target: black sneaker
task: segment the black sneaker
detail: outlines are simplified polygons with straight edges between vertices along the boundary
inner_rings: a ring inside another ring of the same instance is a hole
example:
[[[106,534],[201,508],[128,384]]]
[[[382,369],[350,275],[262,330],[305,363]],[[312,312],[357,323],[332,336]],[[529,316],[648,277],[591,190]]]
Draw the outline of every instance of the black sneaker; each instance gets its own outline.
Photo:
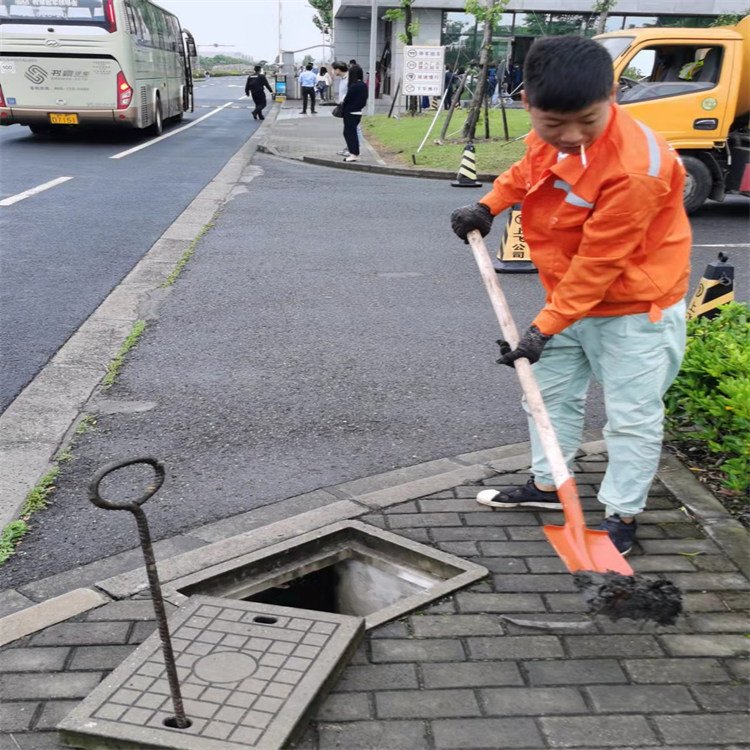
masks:
[[[500,490],[486,489],[479,492],[476,498],[477,503],[493,508],[510,508],[523,507],[562,510],[562,505],[555,491],[542,491],[535,486],[533,478],[530,478],[525,485]]]
[[[631,523],[626,523],[621,519],[619,515],[615,514],[606,518],[601,522],[598,529],[607,531],[611,540],[621,555],[626,556],[632,549],[635,539],[637,528],[637,522],[635,517]]]

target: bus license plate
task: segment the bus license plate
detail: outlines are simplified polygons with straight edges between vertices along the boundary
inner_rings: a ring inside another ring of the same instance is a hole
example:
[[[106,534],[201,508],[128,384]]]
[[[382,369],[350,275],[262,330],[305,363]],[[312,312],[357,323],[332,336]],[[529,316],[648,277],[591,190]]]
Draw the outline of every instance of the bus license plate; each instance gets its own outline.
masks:
[[[58,113],[49,113],[50,124],[77,125],[78,123],[78,114]]]

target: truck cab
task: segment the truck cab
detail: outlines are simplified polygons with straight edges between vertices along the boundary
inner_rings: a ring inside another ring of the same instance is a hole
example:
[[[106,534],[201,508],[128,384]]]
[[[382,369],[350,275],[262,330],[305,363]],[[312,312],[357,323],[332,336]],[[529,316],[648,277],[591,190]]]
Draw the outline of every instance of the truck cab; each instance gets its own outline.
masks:
[[[617,99],[634,117],[661,134],[680,154],[686,170],[685,205],[688,212],[694,211],[709,198],[720,202],[729,192],[750,195],[750,173],[748,169],[750,142],[748,119],[750,106],[750,16],[746,16],[737,26],[710,28],[650,28],[625,30],[595,37],[612,55],[618,89]]]

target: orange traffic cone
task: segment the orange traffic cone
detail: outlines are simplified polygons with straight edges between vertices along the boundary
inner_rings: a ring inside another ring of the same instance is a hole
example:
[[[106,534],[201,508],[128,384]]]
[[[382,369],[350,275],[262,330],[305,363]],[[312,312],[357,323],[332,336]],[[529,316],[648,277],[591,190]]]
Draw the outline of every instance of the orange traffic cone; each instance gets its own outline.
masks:
[[[497,273],[536,273],[537,269],[531,261],[530,250],[525,240],[521,222],[521,204],[514,204],[510,210],[502,241],[493,265]]]
[[[475,149],[473,143],[469,142],[464,149],[460,166],[455,180],[450,183],[455,187],[479,187],[483,184],[477,181],[476,164]]]

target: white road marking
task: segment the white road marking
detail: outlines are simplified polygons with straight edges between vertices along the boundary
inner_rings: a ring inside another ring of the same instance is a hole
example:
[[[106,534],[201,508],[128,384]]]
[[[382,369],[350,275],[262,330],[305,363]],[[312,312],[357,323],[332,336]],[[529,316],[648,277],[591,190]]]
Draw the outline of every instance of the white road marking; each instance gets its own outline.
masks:
[[[109,157],[111,159],[120,159],[137,152],[141,150],[180,133],[198,124],[202,121],[216,114],[222,110],[230,106],[233,102],[228,102],[180,128],[171,131],[140,145]]]
[[[72,176],[63,176],[55,179],[43,184],[2,200],[0,200],[0,206],[10,206],[20,201],[49,189],[72,179]]]
[[[695,248],[732,248],[736,247],[740,248],[749,247],[750,243],[735,243],[733,244],[697,244],[692,246]]]

